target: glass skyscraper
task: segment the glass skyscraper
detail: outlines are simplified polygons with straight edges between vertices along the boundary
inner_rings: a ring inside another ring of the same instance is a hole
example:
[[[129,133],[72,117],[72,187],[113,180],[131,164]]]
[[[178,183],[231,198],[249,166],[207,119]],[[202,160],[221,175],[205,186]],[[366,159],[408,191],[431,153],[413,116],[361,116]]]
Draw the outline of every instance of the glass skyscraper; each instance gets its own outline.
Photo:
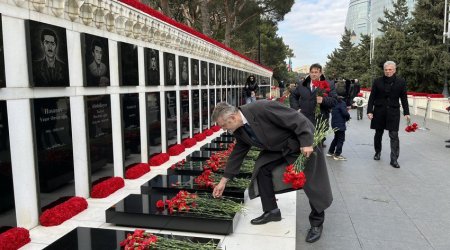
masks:
[[[378,30],[381,26],[378,22],[378,18],[384,19],[384,9],[393,10],[393,4],[392,0],[350,0],[349,8],[347,14],[346,23],[345,27],[352,32],[352,41],[356,44],[360,42],[360,35],[373,33],[375,38],[383,34]],[[415,6],[416,0],[407,0],[407,4],[410,15],[413,10]]]

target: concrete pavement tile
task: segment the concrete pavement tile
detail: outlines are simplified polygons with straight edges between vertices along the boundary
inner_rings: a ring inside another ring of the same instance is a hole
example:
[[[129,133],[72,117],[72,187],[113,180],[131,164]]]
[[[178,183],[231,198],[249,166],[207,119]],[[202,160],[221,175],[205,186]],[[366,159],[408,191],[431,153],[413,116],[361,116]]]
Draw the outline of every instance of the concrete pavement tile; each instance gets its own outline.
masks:
[[[325,220],[324,224],[323,233],[331,236],[336,237],[357,238],[354,228],[350,219],[349,215],[345,213],[333,213],[325,212]],[[302,211],[297,214],[297,228],[296,230],[297,234],[297,238],[305,238],[307,233],[310,228],[310,224],[308,218],[310,212]]]
[[[390,250],[424,250],[433,249],[430,245],[425,242],[412,242],[394,241],[374,240],[364,239],[360,239],[362,245],[362,249],[367,250],[385,250],[383,249]]]
[[[333,236],[331,235],[323,234],[320,240],[311,244],[304,241],[305,237],[301,237],[301,238],[297,240],[296,250],[357,250],[362,249],[359,242],[357,238],[339,237]]]
[[[413,219],[413,221],[416,225],[433,247],[442,246],[450,246],[450,240],[449,236],[450,228],[450,220],[442,220],[437,217],[434,219]]]

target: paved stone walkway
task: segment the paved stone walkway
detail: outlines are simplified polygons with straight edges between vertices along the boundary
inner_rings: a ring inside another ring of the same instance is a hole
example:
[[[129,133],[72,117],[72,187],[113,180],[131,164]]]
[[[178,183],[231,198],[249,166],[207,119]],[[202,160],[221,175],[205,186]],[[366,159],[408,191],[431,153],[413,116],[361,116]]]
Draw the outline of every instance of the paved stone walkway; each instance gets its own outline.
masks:
[[[341,249],[345,250],[358,249],[421,249],[450,249],[450,148],[445,148],[445,140],[450,139],[450,132],[448,124],[431,121],[427,122],[428,131],[419,130],[414,133],[407,133],[403,130],[407,125],[403,119],[400,126],[400,169],[394,169],[389,164],[389,156],[390,150],[388,132],[383,135],[383,149],[380,161],[374,161],[373,136],[375,131],[369,129],[370,123],[366,117],[361,121],[356,121],[356,111],[352,110],[351,114],[353,118],[349,123],[342,155],[346,156],[348,161],[337,161],[327,157],[329,173],[334,199],[332,206],[326,210],[326,216],[322,238],[318,242],[311,244],[304,241],[309,225],[308,217],[310,210],[305,194],[301,191],[297,195],[297,222],[296,249]],[[412,117],[419,125],[423,125],[423,117]],[[332,136],[327,138],[327,144],[331,144]]]

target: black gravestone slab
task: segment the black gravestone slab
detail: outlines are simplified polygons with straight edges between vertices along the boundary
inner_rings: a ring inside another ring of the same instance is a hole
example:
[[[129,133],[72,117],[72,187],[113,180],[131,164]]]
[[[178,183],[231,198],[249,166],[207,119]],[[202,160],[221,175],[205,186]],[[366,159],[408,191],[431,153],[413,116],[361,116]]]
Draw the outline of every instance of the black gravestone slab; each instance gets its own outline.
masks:
[[[134,232],[129,231],[95,228],[77,227],[46,247],[45,250],[84,250],[88,249],[97,250],[117,250],[124,249],[120,246],[120,242],[124,240],[128,234],[132,234]],[[155,234],[154,235],[167,238],[193,242],[198,243],[205,243],[212,242],[218,246],[220,240],[216,239],[173,235]]]
[[[11,162],[10,144],[9,137],[9,133],[7,112],[6,101],[0,101],[0,225],[16,226],[15,216],[11,216],[14,218],[4,218],[3,213],[7,213],[14,208],[14,197],[13,180]]]
[[[189,84],[188,59],[187,57],[179,56],[179,69],[180,69],[179,73],[180,85],[183,86],[187,85]]]
[[[216,85],[222,85],[222,67],[220,65],[216,65]]]
[[[165,80],[165,84],[163,85],[176,85],[176,74],[175,55],[173,54],[164,52],[164,64]]]
[[[215,85],[215,64],[211,63],[209,63],[209,85]]]
[[[87,118],[89,139],[88,141],[89,147],[89,159],[91,174],[101,169],[107,165],[107,163],[113,163],[112,132],[110,95],[100,95],[98,96],[86,96],[86,108],[88,116]]]
[[[199,192],[212,193],[213,189],[209,187],[201,186],[195,183],[195,179],[199,175],[157,175],[149,181],[141,186],[141,194],[152,194],[156,192],[171,193],[177,193],[181,190],[187,191],[191,193]],[[234,187],[226,187],[224,191],[223,196],[240,198],[242,199],[246,198],[245,193],[246,187],[245,189],[241,189]],[[230,184],[232,181],[230,179]]]
[[[33,100],[34,114],[34,130],[35,134],[37,155],[39,175],[40,190],[43,192],[49,192],[73,180],[74,175],[73,168],[73,160],[72,141],[70,115],[69,98],[65,97],[62,98],[46,98]]]
[[[230,68],[226,68],[227,76],[226,75],[227,81],[227,85],[230,86],[232,81],[232,69]]]
[[[212,114],[215,107],[216,102],[215,99],[216,101],[215,97],[216,99],[215,91],[214,89],[210,89],[209,92],[209,98],[210,106],[209,110],[210,108],[209,114]],[[212,125],[214,125],[214,123],[211,118],[210,123]]]
[[[222,93],[222,99],[221,97],[222,102],[225,102],[227,99],[227,90],[229,89],[224,89],[226,88],[222,89],[221,95]]]
[[[217,218],[190,214],[190,212],[169,214],[168,209],[161,210],[156,207],[156,201],[161,200],[170,199],[176,195],[172,193],[153,193],[152,195],[140,194],[131,194],[122,200],[106,210],[106,222],[122,226],[139,227],[167,230],[173,230],[203,233],[227,235],[233,232],[238,220],[239,215],[235,214],[233,219]],[[238,202],[243,202],[243,199],[233,198]]]
[[[147,93],[146,98],[146,109],[148,129],[148,147],[149,155],[152,155],[160,153],[162,148],[161,147],[161,111],[160,92],[150,92],[152,93]]]
[[[183,90],[181,91],[180,92],[180,99],[181,97],[180,106],[181,127],[181,138],[182,140],[190,137],[190,125],[191,121],[190,121],[189,100],[189,91],[187,90]]]
[[[83,33],[81,36],[81,43],[83,58],[84,86],[89,86],[99,87],[110,86],[109,54],[108,44],[108,40],[109,39],[105,38]]]
[[[199,85],[200,74],[199,61],[195,59],[191,59],[191,85]]]
[[[212,153],[213,152],[207,151],[194,151],[194,152],[187,156],[187,160],[196,161],[208,160],[211,157]]]
[[[5,87],[6,87],[5,72],[4,53],[3,39],[2,32],[2,22],[1,13],[0,15],[0,88]]]
[[[207,128],[208,126],[208,91],[203,89],[201,91],[201,108],[202,126],[202,130]]]
[[[194,134],[200,132],[200,101],[199,90],[193,90],[191,91],[192,109],[192,118],[191,125],[193,133]]]
[[[233,136],[221,136],[219,137],[218,137],[212,140],[213,143],[233,143],[235,139]]]
[[[233,134],[232,134],[228,132],[225,132],[223,133],[219,136],[224,137],[233,137],[234,138]]]
[[[227,150],[227,145],[226,145],[219,143],[208,143],[204,145],[200,148],[200,150],[207,151],[222,151]]]
[[[139,102],[139,94],[135,93],[131,94],[122,94],[121,96],[122,100],[121,104],[122,116],[124,153],[125,165],[127,166],[131,164],[140,162],[141,143],[140,136],[140,125]]]
[[[160,85],[160,77],[159,56],[159,51],[154,49],[145,48],[144,50],[145,56],[145,61],[146,85],[149,86],[156,86]]]
[[[176,92],[174,91],[167,91],[169,92],[165,92],[166,112],[166,133],[167,143],[168,147],[177,143],[177,119]]]
[[[29,20],[26,21],[28,54],[29,76],[30,82],[33,87],[66,87],[70,86],[69,75],[67,49],[66,30],[63,28],[47,24]]]
[[[136,45],[120,42],[119,45],[119,62],[120,86],[139,86],[138,60],[138,48]]]
[[[200,65],[201,67],[201,83],[202,81],[201,85],[208,85],[208,73],[207,62],[201,61]]]

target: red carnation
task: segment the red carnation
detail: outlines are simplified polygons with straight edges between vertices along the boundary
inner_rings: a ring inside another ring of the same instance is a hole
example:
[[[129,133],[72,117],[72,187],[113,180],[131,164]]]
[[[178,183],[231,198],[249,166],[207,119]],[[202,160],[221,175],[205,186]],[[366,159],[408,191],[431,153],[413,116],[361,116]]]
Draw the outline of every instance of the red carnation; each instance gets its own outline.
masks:
[[[304,172],[295,173],[294,167],[292,164],[287,166],[285,171],[283,174],[283,182],[287,184],[291,183],[293,189],[299,189],[303,187],[305,185],[306,181],[306,177],[304,173]]]
[[[150,167],[149,164],[145,163],[136,163],[138,164],[134,164],[134,166],[130,166],[126,171],[125,174],[125,178],[128,179],[136,179],[149,172],[150,171]]]
[[[195,144],[196,146],[197,140],[194,138],[188,138],[182,141],[182,145],[186,148],[190,148],[194,146]]]
[[[8,230],[0,234],[0,249],[3,250],[18,249],[25,245],[31,241],[30,237],[29,232],[27,229],[19,227],[15,227]]]
[[[73,197],[68,200],[58,205],[48,209],[44,211],[41,215],[39,219],[42,226],[54,226],[59,225],[65,221],[71,218],[87,208],[89,206],[85,198],[79,197]]]
[[[92,187],[91,196],[93,198],[104,198],[115,192],[119,189],[123,187],[124,187],[125,184],[123,178],[119,177],[111,177],[107,179],[98,183]]]
[[[180,154],[185,151],[185,147],[183,145],[179,144],[176,144],[172,146],[168,149],[168,154],[171,156],[176,156]]]
[[[204,141],[202,140],[206,139],[206,135],[203,133],[198,133],[194,135],[194,140],[195,138],[197,142]]]
[[[165,153],[161,153],[152,157],[149,162],[150,166],[159,166],[168,161],[170,157],[169,154]]]
[[[222,128],[220,126],[216,125],[214,126],[212,126],[211,129],[212,130],[215,132],[217,132]]]
[[[213,135],[214,131],[213,133],[213,130],[210,129],[206,129],[202,132],[207,136],[209,136]]]
[[[165,203],[161,200],[158,200],[156,204],[156,207],[160,209],[163,209],[165,207]]]

